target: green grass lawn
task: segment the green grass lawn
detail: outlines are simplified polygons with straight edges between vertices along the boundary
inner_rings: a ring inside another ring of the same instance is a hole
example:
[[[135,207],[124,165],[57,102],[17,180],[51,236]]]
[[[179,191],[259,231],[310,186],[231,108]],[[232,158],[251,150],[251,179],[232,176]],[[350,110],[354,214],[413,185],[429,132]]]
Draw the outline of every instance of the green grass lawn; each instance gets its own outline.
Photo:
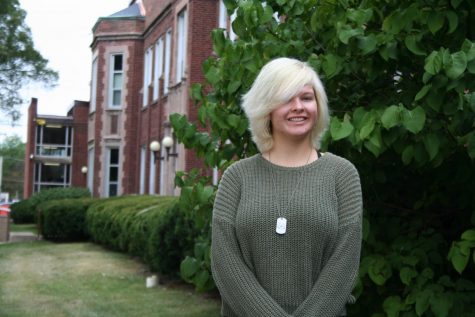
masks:
[[[214,297],[195,293],[192,288],[177,282],[167,282],[155,288],[145,288],[146,266],[126,255],[105,250],[101,247],[90,243],[78,243],[56,244],[44,241],[34,242],[4,244],[0,245],[0,316],[17,317],[49,316],[108,317],[132,316],[215,317],[219,316],[219,300]]]
[[[36,234],[37,234],[37,225],[35,224],[11,224],[10,227],[10,232],[30,232]]]

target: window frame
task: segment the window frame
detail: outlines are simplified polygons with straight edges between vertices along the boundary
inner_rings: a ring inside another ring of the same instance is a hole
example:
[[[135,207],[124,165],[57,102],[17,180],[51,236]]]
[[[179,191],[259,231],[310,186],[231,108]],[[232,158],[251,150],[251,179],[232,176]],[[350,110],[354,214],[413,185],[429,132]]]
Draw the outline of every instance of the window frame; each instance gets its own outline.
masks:
[[[109,76],[108,97],[108,107],[110,108],[117,109],[122,107],[123,100],[124,74],[124,53],[114,53],[110,55]],[[115,57],[121,56],[122,59],[121,70],[115,70]],[[114,87],[114,83],[115,75],[121,75],[121,84],[120,88]],[[119,104],[114,104],[114,92],[120,91]]]

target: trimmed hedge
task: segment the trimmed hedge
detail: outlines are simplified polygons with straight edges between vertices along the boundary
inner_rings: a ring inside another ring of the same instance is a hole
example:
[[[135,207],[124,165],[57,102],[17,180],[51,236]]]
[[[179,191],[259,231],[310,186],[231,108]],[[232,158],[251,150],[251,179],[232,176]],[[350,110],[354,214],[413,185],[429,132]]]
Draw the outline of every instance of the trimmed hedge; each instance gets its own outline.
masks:
[[[31,204],[29,199],[27,199],[19,202],[15,203],[10,206],[11,210],[10,216],[15,224],[35,223],[36,222],[35,209]]]
[[[114,250],[125,252],[143,259],[155,271],[166,274],[176,274],[179,270],[180,261],[191,251],[194,242],[195,232],[191,221],[176,207],[178,197],[164,196],[124,196],[100,201],[90,206],[86,216],[86,221],[91,240]]]
[[[61,199],[74,198],[88,198],[92,196],[87,188],[77,187],[67,187],[65,188],[55,188],[42,190],[29,198],[30,203],[34,210],[36,210],[36,207],[43,202],[48,201]]]
[[[37,206],[37,210],[39,211],[39,226],[41,235],[46,239],[51,240],[64,242],[65,241],[86,241],[89,237],[86,224],[86,216],[87,210],[91,204],[98,201],[97,199],[89,198],[80,198],[76,199],[64,199],[48,201],[42,203]]]

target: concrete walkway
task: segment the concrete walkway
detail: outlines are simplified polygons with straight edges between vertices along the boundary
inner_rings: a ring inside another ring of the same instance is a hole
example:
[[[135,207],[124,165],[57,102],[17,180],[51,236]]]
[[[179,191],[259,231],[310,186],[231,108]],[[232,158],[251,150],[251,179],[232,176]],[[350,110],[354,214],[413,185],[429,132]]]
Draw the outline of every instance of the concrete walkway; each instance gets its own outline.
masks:
[[[23,242],[30,241],[34,241],[42,239],[36,234],[29,232],[10,232],[10,238],[8,242],[0,242],[0,244],[5,243]]]

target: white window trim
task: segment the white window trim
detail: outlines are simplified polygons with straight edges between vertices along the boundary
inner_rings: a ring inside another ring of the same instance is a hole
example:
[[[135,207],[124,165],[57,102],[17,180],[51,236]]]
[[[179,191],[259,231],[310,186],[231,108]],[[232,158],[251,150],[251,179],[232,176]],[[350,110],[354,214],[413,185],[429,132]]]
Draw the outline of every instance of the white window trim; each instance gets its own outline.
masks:
[[[88,163],[87,170],[87,186],[92,196],[93,194],[94,185],[93,187],[94,181],[93,183],[94,177],[94,147],[90,147],[89,149],[88,147],[88,160],[87,165]]]
[[[109,62],[110,62],[109,69],[109,89],[108,95],[109,97],[108,104],[110,108],[117,108],[115,109],[122,107],[123,99],[124,71],[124,54],[120,53],[115,53],[110,55]],[[121,95],[120,105],[113,105],[113,96],[114,88],[113,84],[114,76],[115,73],[120,73],[122,76],[122,87],[120,87]],[[115,59],[114,61],[115,56],[119,56],[120,54],[122,57],[122,70],[120,71],[115,71],[114,69]]]
[[[153,52],[152,47],[151,47],[146,50],[146,51],[144,55],[144,69],[143,100],[143,107],[147,106],[148,104],[148,98],[149,88],[152,81],[152,64]]]
[[[91,85],[90,90],[91,88],[90,103],[90,107],[89,111],[90,113],[95,112],[96,108],[97,90],[97,85],[98,65],[98,57],[94,58],[92,64]]]
[[[157,42],[155,46],[154,76],[153,87],[153,100],[159,99],[160,95],[160,78],[162,77],[163,73],[163,39],[164,38],[160,37]]]
[[[164,79],[163,83],[164,85],[163,89],[165,95],[168,94],[169,86],[170,73],[171,55],[171,43],[172,33],[171,29],[168,29],[166,33],[165,40],[165,56],[164,75]]]
[[[146,153],[146,148],[142,146],[140,152],[140,171],[139,190],[139,194],[144,194],[145,192],[145,173]]]
[[[156,163],[154,154],[151,150],[150,153],[150,159],[149,186],[149,194],[151,195],[155,194],[155,186],[156,180],[155,182],[156,176]]]
[[[175,82],[178,83],[182,81],[185,77],[186,69],[186,61],[187,39],[187,11],[185,7],[177,16],[176,41],[176,77]]]

